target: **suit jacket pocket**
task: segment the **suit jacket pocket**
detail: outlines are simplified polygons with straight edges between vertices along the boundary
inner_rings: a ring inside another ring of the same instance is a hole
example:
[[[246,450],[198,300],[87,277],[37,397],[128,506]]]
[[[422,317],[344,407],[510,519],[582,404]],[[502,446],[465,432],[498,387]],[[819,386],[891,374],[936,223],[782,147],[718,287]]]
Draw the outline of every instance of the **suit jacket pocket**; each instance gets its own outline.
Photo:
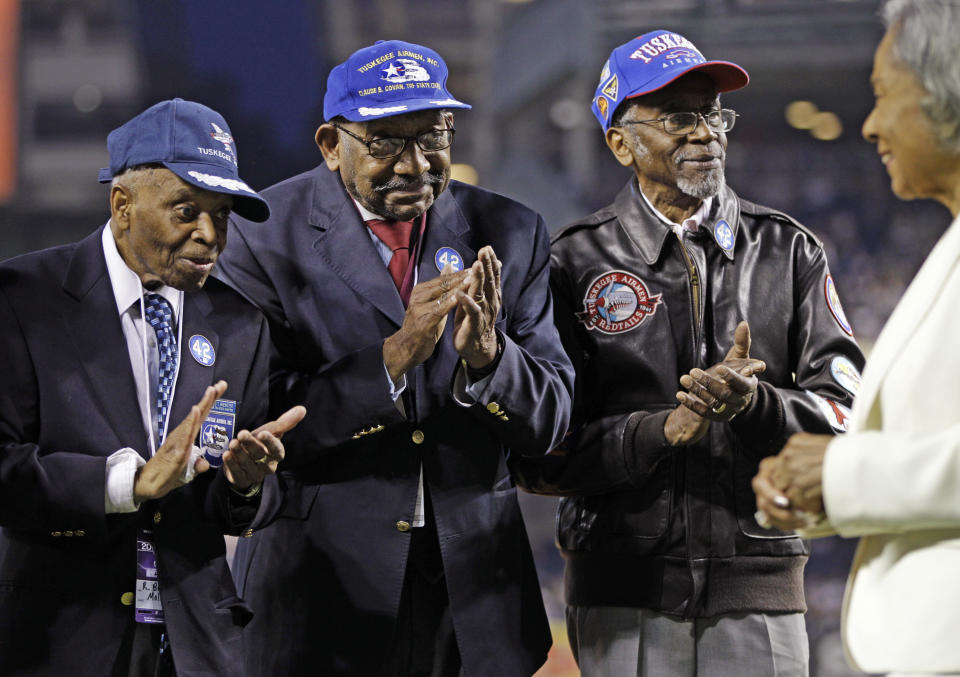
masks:
[[[279,515],[280,518],[306,520],[310,514],[320,488],[319,484],[305,484],[295,481],[288,481],[283,507]]]

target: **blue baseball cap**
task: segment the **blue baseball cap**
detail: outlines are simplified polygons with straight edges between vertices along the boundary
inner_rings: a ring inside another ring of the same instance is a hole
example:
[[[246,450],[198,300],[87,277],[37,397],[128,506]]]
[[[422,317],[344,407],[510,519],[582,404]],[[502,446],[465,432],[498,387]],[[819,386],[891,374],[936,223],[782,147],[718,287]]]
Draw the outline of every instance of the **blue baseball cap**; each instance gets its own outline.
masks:
[[[99,170],[98,180],[102,183],[111,181],[114,176],[129,168],[147,164],[160,164],[188,183],[203,189],[233,196],[233,212],[251,221],[262,222],[269,218],[270,212],[267,202],[243,181],[238,174],[235,143],[225,119],[217,112],[201,104],[176,98],[155,104],[110,133],[107,138],[110,166]]]
[[[719,92],[734,91],[748,85],[749,77],[745,70],[732,62],[722,61],[707,61],[701,53],[689,40],[677,33],[665,30],[656,30],[640,36],[614,49],[602,69],[600,81],[596,89],[591,108],[606,133],[616,108],[625,100],[651,93],[668,85],[685,74],[694,71],[701,71],[713,79]]]
[[[428,109],[470,109],[471,106],[454,98],[446,88],[448,73],[446,64],[437,52],[426,47],[398,40],[382,41],[356,51],[343,63],[333,68],[329,75],[324,100],[324,116],[327,121],[341,115],[349,121],[358,122]]]

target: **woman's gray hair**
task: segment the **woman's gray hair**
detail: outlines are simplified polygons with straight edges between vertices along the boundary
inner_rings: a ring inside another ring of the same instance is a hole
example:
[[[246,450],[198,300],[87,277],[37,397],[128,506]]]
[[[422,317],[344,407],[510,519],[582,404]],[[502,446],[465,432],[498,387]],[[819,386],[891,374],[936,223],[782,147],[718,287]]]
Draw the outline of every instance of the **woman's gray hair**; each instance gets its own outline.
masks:
[[[888,0],[882,10],[882,16],[888,30],[894,30],[893,47],[896,54],[916,75],[929,94],[920,104],[944,141],[960,150],[960,0]]]

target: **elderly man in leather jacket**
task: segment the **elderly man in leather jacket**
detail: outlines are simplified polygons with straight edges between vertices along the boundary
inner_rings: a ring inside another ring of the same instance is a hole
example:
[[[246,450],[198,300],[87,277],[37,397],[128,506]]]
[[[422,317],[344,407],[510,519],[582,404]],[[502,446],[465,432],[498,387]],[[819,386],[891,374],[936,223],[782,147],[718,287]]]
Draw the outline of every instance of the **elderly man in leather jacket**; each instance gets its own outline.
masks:
[[[737,113],[720,107],[718,93],[746,86],[747,72],[730,62],[706,61],[693,44],[676,33],[655,30],[614,49],[604,69],[592,105],[615,159],[634,174],[612,204],[557,233],[552,244],[552,277],[557,325],[577,373],[574,425],[562,448],[541,459],[524,459],[513,467],[520,483],[533,492],[565,496],[558,518],[558,543],[566,560],[565,585],[569,635],[583,675],[706,675],[722,677],[807,675],[808,650],[804,622],[803,569],[809,552],[805,542],[791,533],[764,529],[757,523],[750,482],[762,458],[777,452],[788,435],[796,431],[843,432],[864,363],[835,290],[821,242],[811,232],[784,213],[740,199],[724,182],[725,150]]]

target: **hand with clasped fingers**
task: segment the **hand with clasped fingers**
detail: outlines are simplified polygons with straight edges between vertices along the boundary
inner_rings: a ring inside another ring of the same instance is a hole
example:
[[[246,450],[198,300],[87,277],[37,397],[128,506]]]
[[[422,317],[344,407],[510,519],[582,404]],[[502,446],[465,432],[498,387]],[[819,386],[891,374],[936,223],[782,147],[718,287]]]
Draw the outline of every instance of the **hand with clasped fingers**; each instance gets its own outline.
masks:
[[[747,407],[755,394],[758,382],[755,375],[766,369],[764,361],[749,357],[751,340],[748,322],[742,321],[736,327],[733,346],[728,351],[723,361],[704,370],[696,368],[680,377],[680,385],[687,390],[678,392],[676,396],[680,404],[668,416],[663,428],[668,442],[674,446],[690,444],[700,440],[706,433],[711,422],[728,422]]]

